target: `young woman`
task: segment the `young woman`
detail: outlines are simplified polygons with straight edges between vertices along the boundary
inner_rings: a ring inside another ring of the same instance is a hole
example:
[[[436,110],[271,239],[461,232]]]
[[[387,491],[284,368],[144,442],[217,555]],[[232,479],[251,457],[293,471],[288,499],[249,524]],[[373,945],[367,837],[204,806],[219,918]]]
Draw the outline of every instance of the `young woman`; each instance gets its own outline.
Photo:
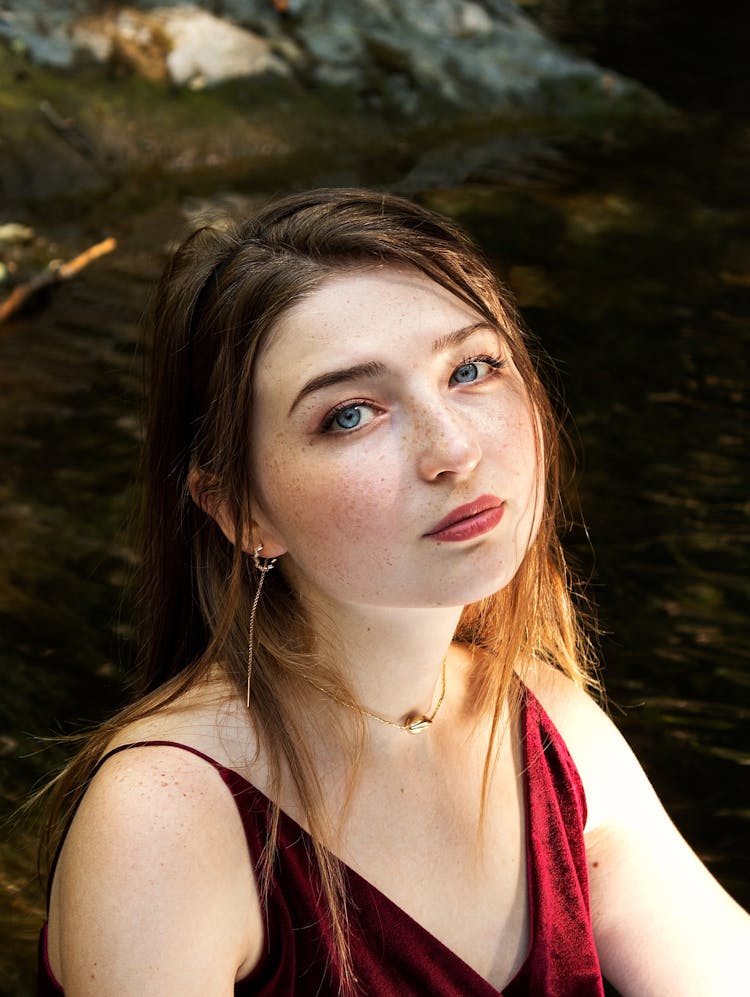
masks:
[[[707,872],[673,827],[627,746],[585,690],[592,685],[556,532],[558,429],[510,303],[472,245],[453,225],[400,198],[356,190],[323,190],[282,199],[231,231],[200,230],[180,248],[162,280],[153,308],[153,376],[145,460],[142,678],[137,701],[104,727],[58,782],[58,848],[40,951],[40,993],[84,997],[171,995],[484,995],[574,997],[602,995],[602,973],[625,995],[699,997],[736,993],[750,937],[748,918]]]

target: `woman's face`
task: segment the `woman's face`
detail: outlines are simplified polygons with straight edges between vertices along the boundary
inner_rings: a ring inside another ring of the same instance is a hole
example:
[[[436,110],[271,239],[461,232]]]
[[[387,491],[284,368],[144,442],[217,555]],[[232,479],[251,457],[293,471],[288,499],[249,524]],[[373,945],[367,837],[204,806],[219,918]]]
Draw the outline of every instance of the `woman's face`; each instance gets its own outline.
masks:
[[[333,277],[282,317],[264,343],[257,362],[252,433],[259,498],[253,513],[265,557],[285,553],[281,565],[302,596],[323,597],[328,603],[386,607],[460,606],[494,592],[510,582],[535,534],[541,512],[540,458],[535,443],[534,420],[527,394],[502,336],[469,306],[417,271],[387,267]]]

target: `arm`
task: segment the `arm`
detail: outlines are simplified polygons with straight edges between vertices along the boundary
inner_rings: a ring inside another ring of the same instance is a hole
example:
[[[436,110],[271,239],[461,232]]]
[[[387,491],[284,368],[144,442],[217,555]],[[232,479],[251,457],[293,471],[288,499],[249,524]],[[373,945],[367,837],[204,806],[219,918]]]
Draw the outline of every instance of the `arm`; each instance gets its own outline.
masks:
[[[712,877],[672,824],[637,760],[609,718],[589,698],[559,673],[549,672],[530,684],[563,736],[581,774],[589,806],[586,839],[589,868],[593,929],[604,975],[627,997],[708,997],[741,993],[750,943],[750,918]]]
[[[242,825],[231,796],[215,771],[193,755],[166,747],[128,750],[108,760],[91,784],[68,834],[55,877],[50,912],[50,958],[68,997],[151,997],[232,994],[236,976],[244,975],[259,958],[263,935],[260,907]]]

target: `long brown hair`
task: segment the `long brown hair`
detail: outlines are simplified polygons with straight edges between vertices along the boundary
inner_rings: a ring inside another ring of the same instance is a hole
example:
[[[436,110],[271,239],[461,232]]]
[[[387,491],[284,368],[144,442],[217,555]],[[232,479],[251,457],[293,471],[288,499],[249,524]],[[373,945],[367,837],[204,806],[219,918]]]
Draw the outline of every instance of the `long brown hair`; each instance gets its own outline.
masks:
[[[55,838],[81,797],[93,767],[115,732],[169,703],[219,663],[240,694],[244,694],[248,612],[259,578],[241,543],[231,544],[211,517],[190,496],[189,479],[200,481],[205,506],[218,499],[232,520],[234,537],[248,537],[254,485],[249,426],[252,418],[254,358],[260,343],[285,310],[310,295],[332,274],[384,265],[414,268],[453,293],[502,331],[535,413],[544,486],[541,525],[514,579],[501,591],[463,610],[455,640],[481,648],[474,675],[478,712],[492,721],[485,767],[483,806],[505,705],[513,700],[513,674],[535,660],[553,663],[581,685],[589,684],[588,645],[578,624],[557,531],[559,508],[559,428],[510,298],[468,237],[451,222],[401,198],[357,189],[325,189],[291,196],[271,203],[250,220],[224,228],[201,228],[186,240],[173,256],[155,295],[151,312],[151,385],[143,467],[143,551],[140,592],[141,656],[134,703],[102,727],[55,783],[51,838]],[[343,979],[352,980],[347,944],[345,899],[340,868],[330,850],[333,829],[326,820],[321,791],[301,723],[310,680],[351,701],[343,677],[332,673],[315,653],[304,607],[278,571],[269,574],[257,618],[250,714],[270,770],[270,796],[279,800],[282,781],[289,778],[312,838]],[[261,873],[261,888],[268,889],[276,826],[274,822]]]

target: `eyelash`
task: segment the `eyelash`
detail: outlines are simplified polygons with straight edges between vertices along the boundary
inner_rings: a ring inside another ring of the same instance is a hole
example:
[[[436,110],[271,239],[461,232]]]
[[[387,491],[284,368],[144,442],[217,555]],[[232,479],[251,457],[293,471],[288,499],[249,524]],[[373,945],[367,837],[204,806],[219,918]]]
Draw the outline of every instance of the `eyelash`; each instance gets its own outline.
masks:
[[[474,363],[486,363],[490,369],[487,375],[480,380],[483,382],[499,374],[507,365],[508,361],[499,357],[487,355],[468,356],[454,367],[451,376],[460,368]],[[329,433],[336,417],[341,412],[361,405],[372,407],[372,403],[365,399],[358,399],[354,398],[343,402],[328,412],[324,419],[320,429],[321,433]],[[342,435],[348,435],[357,429],[343,430],[337,431]],[[481,382],[463,382],[470,384]]]
[[[481,363],[485,363],[490,367],[490,371],[484,380],[498,373],[508,365],[508,361],[500,357],[488,355],[480,355],[478,356],[470,356],[461,361],[454,369],[454,372],[460,368],[472,364]],[[475,382],[466,382],[470,384]]]
[[[351,408],[355,408],[359,406],[368,406],[373,407],[371,402],[364,399],[357,399],[355,398],[340,404],[330,411],[326,416],[321,426],[321,432],[325,433],[329,432],[337,415],[341,412]],[[347,435],[355,430],[338,430],[343,435]]]

